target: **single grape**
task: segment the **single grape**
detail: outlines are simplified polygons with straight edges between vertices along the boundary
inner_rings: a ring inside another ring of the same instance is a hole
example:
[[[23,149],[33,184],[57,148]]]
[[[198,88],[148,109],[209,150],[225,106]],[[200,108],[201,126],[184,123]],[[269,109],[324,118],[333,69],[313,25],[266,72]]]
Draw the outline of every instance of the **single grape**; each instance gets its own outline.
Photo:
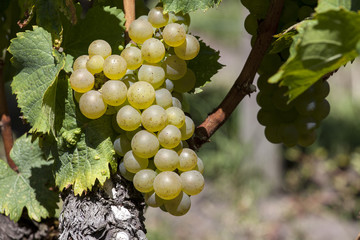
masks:
[[[182,140],[186,140],[190,138],[193,134],[195,130],[195,125],[193,121],[190,117],[186,116],[185,117],[185,121],[184,125],[180,128],[182,138],[180,139]]]
[[[181,171],[188,171],[193,169],[197,164],[197,156],[195,152],[192,149],[188,148],[184,148],[178,152],[179,154],[179,165],[178,169]]]
[[[86,117],[90,119],[96,119],[100,117],[105,114],[107,108],[107,104],[103,101],[102,94],[99,92],[94,90],[90,90],[82,95],[79,101],[79,107],[82,114]]]
[[[166,25],[162,33],[164,42],[168,45],[172,47],[177,47],[184,43],[187,35],[185,30],[180,24],[176,23],[171,23],[167,25]]]
[[[174,81],[174,90],[178,92],[183,93],[191,91],[193,89],[194,89],[196,82],[196,77],[194,73],[191,69],[188,69],[186,73],[183,77],[178,80]]]
[[[279,125],[272,125],[274,126],[269,126],[265,127],[265,128],[264,132],[265,136],[269,142],[274,143],[281,143],[282,141],[280,133],[280,129]]]
[[[157,174],[156,172],[150,169],[144,169],[139,171],[134,175],[133,182],[135,188],[140,192],[145,193],[151,192],[153,189],[153,183],[155,178]]]
[[[180,128],[184,125],[185,121],[185,115],[183,111],[179,108],[175,107],[171,107],[167,109],[166,110],[167,117],[168,121],[168,124],[174,125],[175,126],[179,128]]]
[[[135,20],[130,24],[128,32],[129,33],[129,37],[135,42],[139,44],[141,44],[148,39],[152,37],[153,33],[153,28],[151,24],[145,19],[138,19],[136,20]]]
[[[121,56],[126,60],[128,69],[134,70],[140,67],[143,62],[143,61],[140,48],[135,47],[131,46],[126,48],[121,52]]]
[[[328,101],[324,99],[324,100],[319,103],[316,110],[312,115],[316,121],[320,121],[324,119],[329,115],[330,111],[330,105]]]
[[[257,16],[253,15],[254,14],[249,14],[245,19],[244,24],[245,30],[251,35],[255,35],[257,34],[258,24]]]
[[[140,157],[149,158],[154,157],[157,152],[159,148],[159,142],[157,138],[154,134],[149,132],[145,130],[142,130],[137,133],[134,136],[131,141],[131,146],[134,153]]]
[[[163,11],[164,11],[162,7],[155,7],[150,10],[148,14],[148,20],[152,25],[153,27],[158,28],[164,27],[167,23],[169,19],[169,14],[167,13],[164,14]]]
[[[119,171],[122,177],[123,177],[127,180],[129,181],[133,181],[133,179],[135,175],[135,173],[130,172],[127,170],[126,169],[123,160],[119,165]]]
[[[139,81],[130,86],[128,90],[127,97],[130,104],[134,107],[138,109],[143,109],[147,108],[154,102],[155,98],[155,91],[153,87],[150,83],[142,81]]]
[[[106,77],[113,80],[117,80],[121,78],[125,75],[127,69],[127,65],[126,60],[122,57],[118,55],[112,55],[105,59],[103,67],[103,71]]]
[[[162,88],[155,90],[155,103],[160,106],[166,109],[172,106],[172,96],[170,92],[166,89]]]
[[[119,110],[116,116],[116,119],[118,124],[120,128],[126,131],[132,131],[136,129],[140,126],[141,122],[141,114],[139,110],[129,105],[125,105]]]
[[[182,186],[181,185],[181,180],[178,174],[175,173],[170,171],[166,171],[159,173],[155,178],[153,185],[155,193],[161,198],[165,200],[168,200],[173,199],[180,194]]]
[[[280,121],[278,117],[277,111],[267,111],[262,108],[258,111],[257,118],[258,121],[261,125],[266,126],[271,126],[276,124]]]
[[[172,125],[168,125],[158,133],[158,139],[161,146],[165,148],[173,148],[177,146],[180,143],[181,139],[182,136],[180,131],[176,126]]]
[[[164,69],[160,66],[155,64],[143,64],[140,68],[138,72],[138,77],[139,81],[144,81],[150,83],[154,88],[155,89],[159,88],[164,82],[165,80],[165,73]]]
[[[165,54],[165,48],[163,43],[159,40],[155,38],[149,38],[151,39],[147,39],[143,44],[141,48],[142,59],[150,63],[157,63],[161,61],[164,58]]]
[[[146,204],[151,207],[160,207],[162,204],[163,206],[164,200],[157,195],[154,191],[150,191],[152,192],[145,193],[144,197],[145,201]]]
[[[99,55],[103,57],[105,59],[110,56],[112,52],[111,47],[106,41],[102,40],[95,40],[89,45],[88,52],[90,58],[95,55]]]
[[[204,164],[202,160],[198,157],[197,160],[197,164],[193,170],[199,171],[202,175],[204,171]]]
[[[322,100],[327,97],[330,91],[330,87],[328,82],[326,81],[318,81],[314,86],[314,94],[317,100]]]
[[[295,107],[296,109],[299,113],[300,114],[304,116],[311,115],[315,112],[318,106],[319,102],[315,101],[317,100],[306,99],[303,97],[304,98],[299,98],[295,100]]]
[[[170,92],[172,92],[174,88],[174,84],[172,80],[168,79],[166,79],[162,87],[165,88]]]
[[[280,126],[280,134],[282,141],[287,147],[291,147],[296,145],[298,141],[299,134],[297,129],[296,128],[295,124],[284,124]]]
[[[159,131],[164,128],[167,124],[167,114],[165,110],[161,106],[155,105],[153,105],[143,111],[141,115],[141,122],[143,127],[150,132],[155,132]]]
[[[191,21],[190,16],[188,13],[184,14],[181,12],[179,12],[175,14],[176,21],[175,22],[179,24],[184,28],[186,32],[188,32],[190,24]]]
[[[317,124],[315,120],[312,117],[308,116],[301,116],[295,121],[295,125],[299,132],[300,133],[305,133],[309,131],[315,130],[317,128]]]
[[[115,140],[113,144],[115,152],[120,156],[124,156],[126,152],[130,151],[131,149],[131,144],[129,140],[126,136],[125,134],[120,134]]]
[[[309,131],[311,132],[301,134],[298,139],[298,143],[300,146],[307,147],[313,144],[316,140],[316,135],[315,131]]]
[[[103,85],[101,89],[102,91],[104,101],[108,104],[112,106],[119,106],[125,102],[127,95],[127,88],[125,84],[121,81],[115,80],[109,80]]]
[[[174,47],[175,54],[180,58],[184,60],[190,60],[196,57],[198,54],[200,50],[200,46],[199,42],[194,36],[187,34],[186,35],[186,39],[180,46]]]
[[[166,58],[162,65],[165,71],[166,77],[167,78],[172,80],[176,80],[180,79],[186,74],[187,70],[187,66],[186,62],[175,55],[171,55]]]
[[[189,196],[185,193],[181,192],[177,197],[171,200],[168,200],[164,202],[164,205],[167,211],[172,215],[176,216],[180,216],[184,215],[188,212],[191,207],[191,200]]]
[[[89,59],[89,56],[87,55],[84,55],[80,56],[74,61],[73,66],[73,70],[75,71],[79,69],[86,69],[86,64]]]
[[[80,93],[84,93],[89,91],[94,87],[95,79],[93,75],[86,69],[78,69],[73,72],[70,77],[70,84],[73,90]]]
[[[181,178],[182,188],[183,192],[184,192],[189,195],[194,195],[198,194],[203,190],[205,182],[203,175],[198,171],[194,170],[189,170],[191,171],[188,171],[181,173],[180,178]]]
[[[156,167],[161,171],[173,171],[178,167],[179,163],[179,158],[178,154],[174,150],[162,148],[156,154],[154,158],[154,162]]]
[[[174,97],[172,97],[172,106],[182,109],[182,105],[179,99],[178,99]]]
[[[147,168],[148,164],[148,158],[143,158],[135,154],[134,153],[134,152],[130,150],[125,154],[123,159],[124,165],[127,171],[134,173],[136,173],[141,170]]]
[[[87,61],[86,66],[87,70],[92,74],[94,74],[99,73],[103,71],[104,58],[102,56],[98,55],[94,55]]]

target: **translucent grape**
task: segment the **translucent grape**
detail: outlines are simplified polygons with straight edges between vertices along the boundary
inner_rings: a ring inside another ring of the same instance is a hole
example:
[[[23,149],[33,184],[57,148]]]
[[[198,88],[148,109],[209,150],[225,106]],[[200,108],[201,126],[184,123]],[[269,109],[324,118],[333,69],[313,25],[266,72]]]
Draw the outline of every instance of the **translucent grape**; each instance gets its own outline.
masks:
[[[129,37],[135,42],[141,44],[146,40],[152,37],[153,33],[153,28],[151,24],[145,19],[139,19],[135,20],[130,24],[128,32],[129,33]]]
[[[172,106],[172,96],[170,92],[166,89],[162,88],[155,90],[155,103],[160,106],[166,109]]]
[[[155,132],[159,131],[164,128],[167,124],[167,114],[165,110],[161,106],[155,105],[153,105],[143,111],[141,115],[141,122],[143,127],[147,130],[151,132]]]
[[[153,189],[153,183],[155,178],[157,174],[156,172],[150,169],[144,169],[139,171],[134,175],[133,182],[135,188],[140,192],[145,193],[151,192]]]
[[[86,69],[86,64],[89,59],[89,56],[87,55],[81,55],[83,56],[79,56],[74,62],[73,66],[73,70],[75,71],[79,69]]]
[[[176,216],[180,216],[184,215],[188,212],[191,207],[191,200],[189,196],[185,193],[181,192],[177,197],[171,200],[168,200],[164,202],[164,205],[167,211],[172,215]]]
[[[126,131],[132,131],[136,129],[140,126],[141,122],[141,114],[139,110],[129,105],[125,105],[119,110],[116,116],[116,119],[118,124],[120,128]]]
[[[188,69],[186,73],[183,77],[178,80],[174,81],[174,90],[178,92],[183,93],[188,92],[194,88],[196,83],[196,77],[194,73],[191,69]]]
[[[159,88],[164,82],[165,80],[165,73],[164,69],[160,66],[155,64],[143,64],[140,68],[138,72],[138,77],[139,81],[144,81],[150,83],[154,88],[155,89]]]
[[[90,90],[94,87],[95,79],[93,75],[86,69],[78,69],[73,72],[70,77],[70,84],[73,90],[80,93],[84,93]]]
[[[180,178],[181,178],[182,188],[183,192],[184,192],[189,195],[194,195],[198,194],[203,190],[205,182],[203,175],[198,171],[194,170],[190,170],[192,171],[188,171],[181,173]]]
[[[202,160],[198,157],[197,160],[197,164],[193,170],[199,171],[202,175],[204,171],[204,164]]]
[[[142,59],[150,63],[157,63],[161,61],[164,58],[165,54],[165,48],[162,42],[159,40],[155,38],[149,38],[151,39],[147,39],[143,44],[141,48]]]
[[[199,42],[194,36],[187,34],[186,35],[186,39],[184,43],[183,43],[179,46],[174,48],[175,54],[180,58],[184,60],[190,60],[196,57],[198,54],[200,50],[200,46]]]
[[[87,61],[86,66],[87,70],[92,74],[94,74],[99,73],[103,71],[104,58],[102,56],[98,55],[94,55]]]
[[[165,88],[170,92],[172,92],[174,88],[174,84],[172,80],[168,79],[166,79],[163,85],[164,89]]]
[[[164,147],[165,148],[173,148],[177,146],[180,143],[181,139],[181,133],[179,129],[176,126],[172,125],[168,125],[158,133],[158,138],[160,145]]]
[[[166,110],[166,111],[168,123],[169,124],[173,125],[179,128],[180,128],[184,125],[185,121],[185,115],[183,111],[179,108],[175,107],[171,107],[167,109]]]
[[[90,119],[96,119],[100,117],[105,113],[107,108],[107,104],[103,101],[102,94],[99,92],[94,90],[90,90],[82,95],[79,101],[79,106],[81,113],[85,116]]]
[[[131,144],[129,140],[126,136],[125,134],[120,134],[115,140],[113,144],[115,152],[120,156],[124,156],[126,152],[130,151],[131,149]]]
[[[131,46],[126,48],[121,52],[121,56],[126,60],[128,69],[134,70],[140,67],[143,62],[141,54],[141,50],[139,48]]]
[[[118,55],[112,55],[105,59],[103,67],[103,71],[106,77],[113,80],[117,80],[121,78],[125,75],[127,68],[127,64],[126,60],[122,57]]]
[[[155,179],[153,185],[155,193],[161,198],[167,200],[173,199],[180,194],[182,186],[181,185],[181,180],[178,174],[175,173],[170,171],[165,171],[160,173],[155,177]]]
[[[163,8],[161,7],[155,7],[150,10],[148,14],[148,20],[152,25],[153,27],[158,28],[164,27],[167,23],[169,19],[169,16],[166,12],[164,15],[163,10]]]
[[[158,151],[155,156],[154,159],[155,166],[161,171],[172,171],[176,169],[178,167],[179,163],[179,158],[178,154],[174,150],[168,149],[163,148]]]
[[[179,165],[178,169],[182,171],[188,171],[193,169],[197,164],[197,156],[195,152],[192,149],[188,148],[184,148],[178,152],[179,154]]]
[[[146,168],[148,165],[148,159],[137,156],[134,152],[130,150],[125,154],[123,159],[124,165],[127,171],[134,173]]]
[[[102,40],[95,40],[89,45],[88,52],[90,58],[95,55],[99,55],[103,57],[105,59],[110,56],[112,52],[111,47],[106,41]]]
[[[172,20],[169,19],[169,22],[175,22],[179,24],[184,28],[186,32],[188,32],[190,23],[190,17],[188,13],[186,14],[184,14],[181,12],[175,14],[171,14]]]
[[[155,98],[155,91],[153,87],[150,83],[142,81],[139,81],[130,86],[128,90],[127,97],[130,104],[134,107],[138,109],[144,109],[148,107],[154,102]]]
[[[127,180],[129,181],[133,181],[133,179],[135,175],[135,173],[132,173],[127,170],[126,170],[123,160],[119,165],[119,171],[122,177],[123,177]]]
[[[186,62],[175,55],[171,55],[166,58],[162,65],[165,71],[166,77],[167,78],[172,80],[176,80],[180,79],[186,74],[187,70],[187,66]]]
[[[265,136],[269,142],[274,143],[280,143],[282,142],[280,132],[280,127],[278,125],[274,125],[272,126],[266,126],[264,132]]]
[[[163,30],[163,34],[162,32],[164,42],[168,45],[172,47],[177,47],[184,43],[186,38],[186,32],[185,30],[180,24],[176,23],[171,23],[167,25],[166,25],[164,29]]]
[[[164,200],[157,195],[154,191],[152,191],[147,193],[144,196],[145,202],[148,206],[153,207],[160,207],[162,204],[163,206]]]
[[[175,107],[182,109],[182,104],[181,104],[180,100],[174,97],[172,97],[172,105]]]
[[[133,152],[137,155],[141,157],[148,158],[155,156],[159,148],[159,142],[157,138],[154,134],[149,132],[145,130],[142,130],[135,134],[131,141],[131,145]]]
[[[185,121],[184,125],[180,128],[182,139],[180,140],[186,140],[190,138],[193,134],[195,130],[195,125],[193,121],[190,117],[186,116],[185,117]]]
[[[124,103],[126,99],[127,95],[127,89],[126,85],[122,82],[117,80],[109,80],[103,85],[101,89],[102,91],[104,101],[108,104],[112,106],[118,106]]]
[[[256,35],[257,33],[258,26],[257,17],[253,14],[249,14],[245,19],[244,24],[245,30],[251,35]]]

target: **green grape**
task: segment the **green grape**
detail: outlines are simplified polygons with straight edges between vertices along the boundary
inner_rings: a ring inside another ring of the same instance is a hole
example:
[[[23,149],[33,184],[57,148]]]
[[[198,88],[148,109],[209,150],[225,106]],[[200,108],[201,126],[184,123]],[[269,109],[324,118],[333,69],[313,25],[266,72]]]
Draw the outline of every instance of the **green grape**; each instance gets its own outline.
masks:
[[[167,124],[167,114],[165,110],[165,109],[158,105],[153,105],[143,111],[141,115],[141,122],[143,127],[150,132],[155,132],[159,131],[164,128]]]
[[[76,101],[77,102],[79,102],[80,98],[84,93],[81,93],[74,91],[74,94],[73,94]]]
[[[160,66],[155,64],[143,64],[140,68],[138,72],[138,77],[139,81],[144,81],[150,83],[154,88],[155,89],[159,88],[164,82],[165,80],[165,73],[164,69]]]
[[[180,128],[184,125],[185,121],[185,115],[183,111],[179,108],[175,107],[169,107],[171,108],[167,108],[166,111],[168,123],[169,124],[173,125],[179,128]]]
[[[280,126],[280,134],[282,141],[287,147],[291,147],[296,145],[298,141],[299,134],[295,124],[284,124]]]
[[[164,14],[163,11],[164,11],[162,7],[155,7],[150,10],[148,14],[148,20],[152,25],[153,27],[158,28],[164,27],[167,23],[169,19],[169,14],[167,13]]]
[[[268,0],[241,0],[241,2],[250,12],[250,13],[254,14],[260,18],[265,18],[267,13],[267,11],[270,5],[270,1]]]
[[[298,143],[300,146],[307,147],[313,144],[316,140],[316,133],[313,131],[311,131],[307,133],[304,133],[299,136]]]
[[[317,101],[313,100],[305,99],[304,97],[302,98],[298,98],[295,102],[295,107],[299,114],[306,116],[308,115],[312,115],[316,110],[319,103]]]
[[[301,6],[303,7],[299,8],[298,13],[298,19],[301,21],[308,17],[312,16],[311,15],[314,11],[315,10],[311,7],[307,6]]]
[[[280,119],[278,117],[277,112],[272,111],[268,111],[262,108],[258,111],[257,118],[257,119],[260,124],[264,126],[271,126],[276,124],[279,123]]]
[[[330,87],[328,82],[326,81],[319,81],[314,84],[314,94],[317,100],[322,100],[327,97],[330,91]]]
[[[171,23],[167,25],[166,25],[162,33],[164,42],[168,45],[172,47],[177,47],[183,44],[185,41],[187,35],[185,30],[180,24],[176,23]]]
[[[180,128],[182,138],[180,139],[182,140],[186,140],[190,138],[193,134],[195,130],[195,125],[193,121],[190,117],[186,116],[185,117],[185,121],[184,125]]]
[[[188,69],[186,73],[181,79],[174,81],[174,90],[178,92],[183,93],[188,92],[194,89],[196,82],[196,77],[194,73],[191,69]]]
[[[317,128],[317,124],[315,120],[312,117],[308,116],[301,116],[295,121],[295,125],[299,132],[300,133],[305,133],[309,131],[311,131]]]
[[[194,195],[198,194],[203,190],[205,182],[203,175],[198,171],[194,170],[190,170],[190,171],[183,172],[180,176],[182,185],[182,191],[189,195]]]
[[[184,148],[178,152],[179,154],[179,165],[178,169],[181,171],[188,171],[193,169],[197,164],[197,156],[195,152],[192,149],[188,148]]]
[[[98,55],[94,55],[87,61],[86,66],[87,70],[92,74],[94,74],[99,73],[103,71],[104,58],[102,56]]]
[[[120,128],[126,131],[132,131],[136,129],[140,126],[141,122],[141,114],[139,110],[129,105],[126,105],[121,108],[120,109],[117,114],[116,117],[117,122]]]
[[[188,212],[191,207],[191,201],[190,197],[186,194],[182,192],[177,196],[177,197],[171,200],[168,200],[164,202],[165,209],[166,209],[169,214],[176,216],[180,216],[184,215]]]
[[[119,165],[119,171],[122,177],[123,177],[127,180],[129,181],[133,181],[133,179],[135,175],[135,173],[130,172],[127,170],[126,169],[123,160]]]
[[[125,134],[120,134],[115,140],[113,144],[115,152],[120,156],[124,156],[126,152],[130,151],[131,149],[131,144],[129,140],[126,136]]]
[[[197,160],[197,165],[192,169],[198,171],[202,174],[203,174],[204,170],[204,164],[202,160],[198,157]]]
[[[96,119],[100,117],[105,114],[107,108],[107,104],[103,101],[102,94],[99,92],[94,90],[90,90],[82,95],[79,101],[79,107],[82,114],[86,117],[90,119]]]
[[[73,90],[80,93],[84,93],[89,91],[90,90],[94,87],[95,79],[93,75],[86,69],[78,69],[73,72],[70,77],[70,84]]]
[[[177,146],[180,143],[181,139],[182,136],[180,131],[176,126],[172,125],[167,125],[165,128],[158,132],[158,140],[161,146],[165,148],[173,148]]]
[[[164,200],[157,195],[154,191],[150,191],[152,192],[145,193],[144,197],[145,201],[146,204],[151,207],[159,207],[164,204]]]
[[[139,171],[134,175],[133,182],[134,186],[139,192],[146,193],[153,191],[153,183],[155,178],[157,174],[156,172],[150,169],[144,169]]]
[[[168,56],[163,63],[162,66],[164,68],[166,75],[167,78],[172,80],[176,80],[180,79],[186,74],[187,70],[187,66],[186,62],[175,55],[170,55],[172,56]]]
[[[73,70],[75,71],[79,69],[86,69],[86,64],[89,59],[89,56],[87,55],[81,55],[83,56],[79,56],[74,62],[73,66]]]
[[[244,26],[246,31],[251,35],[256,35],[257,33],[258,25],[258,21],[256,16],[252,14],[249,14],[246,18],[244,22]]]
[[[323,101],[319,103],[317,108],[315,112],[312,115],[316,121],[320,121],[324,119],[329,115],[330,111],[330,105],[328,101],[324,99]]]
[[[280,22],[285,24],[289,22],[296,21],[298,17],[296,13],[298,12],[299,8],[299,7],[296,2],[290,0],[286,0],[284,4],[284,6],[281,17],[280,18]]]
[[[141,48],[142,59],[148,62],[149,63],[157,63],[161,61],[164,58],[165,54],[165,48],[163,43],[159,40],[155,38],[149,38],[151,39],[147,39],[143,44]]]
[[[122,57],[118,55],[112,55],[105,59],[103,67],[103,71],[106,77],[107,77],[112,80],[117,80],[121,78],[125,75],[127,68],[127,64],[126,60]]]
[[[172,92],[174,88],[174,84],[172,80],[168,79],[166,79],[162,87],[167,89],[170,93]]]
[[[142,65],[143,61],[140,48],[135,47],[131,46],[126,48],[121,52],[121,57],[123,57],[127,63],[127,68],[131,70],[133,70],[137,69]]]
[[[256,99],[257,103],[262,109],[270,111],[274,111],[276,108],[273,103],[272,99],[273,99],[274,94],[271,94],[266,91],[261,91],[257,94]]]
[[[287,103],[289,99],[285,94],[287,90],[287,88],[279,87],[281,88],[276,89],[273,95],[272,100],[273,105],[278,109],[284,111],[288,111],[293,108],[294,104],[293,102],[289,103]]]
[[[148,165],[148,158],[144,158],[137,155],[132,151],[130,149],[124,156],[123,160],[126,170],[132,173],[136,173],[141,170],[144,169],[146,169]]]
[[[162,148],[156,154],[154,158],[155,167],[161,171],[173,171],[178,167],[179,163],[179,158],[178,154],[174,150]]]
[[[106,41],[102,40],[95,40],[89,45],[88,52],[90,58],[95,55],[99,55],[103,57],[105,59],[110,56],[112,52],[111,47]]]
[[[261,75],[263,74],[272,75],[276,73],[282,64],[282,61],[279,55],[275,54],[266,54],[263,59],[260,66],[258,71]]]
[[[112,106],[119,106],[125,102],[127,95],[127,89],[126,85],[122,82],[117,80],[109,80],[101,88],[104,101],[108,104]]]
[[[196,57],[198,54],[200,50],[200,44],[198,40],[193,36],[192,35],[186,34],[186,38],[184,42],[179,46],[178,47],[174,47],[175,54],[180,58],[184,60],[190,60]]]
[[[159,173],[155,178],[153,185],[155,193],[161,198],[165,200],[168,200],[173,199],[180,194],[182,186],[181,185],[181,180],[178,174],[175,173],[170,171],[166,171]]]
[[[155,91],[155,104],[156,104],[166,109],[172,106],[172,96],[170,92],[166,89],[164,88],[160,88]]]
[[[147,108],[152,105],[155,99],[155,91],[153,87],[150,83],[142,81],[139,81],[130,86],[128,90],[127,97],[130,104],[134,107],[138,109],[143,109]]]
[[[132,40],[136,43],[141,44],[148,39],[152,37],[153,33],[153,26],[145,19],[138,19],[136,20],[135,20],[130,24],[128,32],[131,39]]]
[[[269,126],[265,127],[265,132],[264,130],[265,136],[269,142],[274,143],[281,143],[282,141],[280,133],[280,129],[279,125],[272,125],[274,126]]]
[[[179,99],[178,99],[174,97],[172,97],[172,106],[182,109],[182,105]]]
[[[157,152],[159,148],[159,142],[157,138],[154,134],[149,132],[145,130],[142,130],[137,133],[134,136],[131,141],[131,146],[134,153],[140,157],[149,158],[154,157]]]

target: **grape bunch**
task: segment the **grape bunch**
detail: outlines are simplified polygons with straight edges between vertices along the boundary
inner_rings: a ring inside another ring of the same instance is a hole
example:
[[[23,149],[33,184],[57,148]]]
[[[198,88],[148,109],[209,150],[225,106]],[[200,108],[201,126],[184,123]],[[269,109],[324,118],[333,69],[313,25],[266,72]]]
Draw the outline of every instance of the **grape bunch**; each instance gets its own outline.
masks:
[[[266,54],[258,70],[259,77],[257,83],[259,91],[256,101],[261,108],[258,113],[257,118],[259,123],[265,126],[265,136],[271,143],[283,143],[289,147],[297,145],[304,146],[310,146],[316,139],[315,129],[319,126],[321,121],[330,113],[330,106],[325,98],[329,93],[329,84],[325,81],[320,80],[308,89],[292,102],[288,103],[288,98],[285,94],[288,88],[268,83],[268,79],[277,72],[281,65],[286,61],[289,56],[289,47],[278,52]],[[279,23],[278,31],[280,32],[301,21],[306,18],[311,16],[317,3],[317,0],[285,0],[283,11]],[[257,35],[258,24],[265,18],[270,2],[269,0],[242,0],[243,5],[249,9],[250,13],[245,20],[244,25],[247,32],[253,36],[251,42],[253,46],[255,42]]]
[[[111,46],[105,40],[95,40],[89,45],[88,54],[78,57],[74,63],[70,83],[82,114],[90,119],[96,119],[105,114],[113,115],[113,128],[119,134],[114,143],[114,150],[121,159],[119,166],[119,172],[126,179],[133,182],[135,188],[143,194],[147,205],[160,208],[176,216],[184,215],[189,210],[191,205],[190,196],[200,193],[204,186],[204,179],[202,175],[204,169],[203,162],[189,146],[186,141],[192,137],[195,127],[193,120],[182,111],[182,93],[188,92],[194,88],[196,80],[194,72],[187,67],[187,61],[196,57],[199,53],[200,45],[196,37],[188,34],[190,19],[188,14],[163,13],[163,7],[154,7],[147,16],[142,16],[132,22],[129,27],[128,34],[132,41],[122,51],[120,55],[112,54]]]

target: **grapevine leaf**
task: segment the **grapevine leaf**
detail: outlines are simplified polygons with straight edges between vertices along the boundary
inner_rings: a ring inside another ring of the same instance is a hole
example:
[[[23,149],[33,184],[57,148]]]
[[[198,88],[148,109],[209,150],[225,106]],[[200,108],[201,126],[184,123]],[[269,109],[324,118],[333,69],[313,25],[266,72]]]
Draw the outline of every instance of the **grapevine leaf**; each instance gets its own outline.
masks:
[[[285,49],[289,48],[292,43],[293,39],[293,36],[296,35],[297,32],[293,30],[284,33],[273,36],[278,38],[272,43],[271,48],[269,52],[271,54],[278,53]]]
[[[198,10],[202,10],[204,11],[210,8],[212,8],[219,5],[221,1],[222,0],[200,0],[196,1],[190,0],[161,0],[161,3],[162,1],[164,7],[164,11],[167,12],[172,11],[176,13],[180,12],[187,13],[192,12]]]
[[[17,95],[18,104],[22,111],[25,119],[27,119],[33,127],[31,131],[47,133],[51,130],[54,130],[53,127],[55,116],[54,110],[55,106],[55,98],[56,82],[58,74],[65,64],[65,59],[64,54],[60,54],[52,48],[51,35],[47,31],[40,27],[34,26],[32,31],[22,32],[17,34],[17,38],[11,40],[11,44],[8,50],[13,56],[11,60],[13,64],[20,72],[13,78],[12,87],[13,93]]]
[[[16,140],[11,152],[11,157],[18,167],[19,173],[12,170],[5,161],[0,160],[0,212],[10,216],[10,219],[17,221],[20,219],[24,206],[26,208],[30,218],[36,221],[42,220],[40,219],[54,216],[59,198],[57,193],[49,190],[49,186],[53,186],[54,181],[51,169],[52,167],[53,161],[46,161],[43,156],[42,150],[39,146],[39,140],[31,141],[31,136],[24,135]]]
[[[111,46],[114,53],[119,53],[118,46],[120,45],[124,45],[124,26],[125,20],[123,11],[114,7],[94,7],[89,10],[84,18],[79,20],[77,24],[73,25],[68,22],[64,22],[63,48],[66,53],[71,55],[75,58],[87,52],[91,42],[98,39],[102,39],[108,42]]]
[[[110,176],[109,163],[116,171],[116,162],[113,157],[114,153],[111,137],[115,137],[111,122],[111,116],[106,115],[96,120],[89,120],[81,114],[73,99],[73,94],[68,82],[68,78],[64,73],[59,79],[57,91],[57,113],[56,126],[60,129],[56,144],[47,143],[48,147],[50,146],[51,157],[55,159],[55,180],[61,191],[73,184],[74,193],[79,194],[90,189],[94,184],[97,179],[102,185]]]
[[[315,10],[316,10],[317,13],[320,13],[325,12],[331,10],[339,10],[339,8],[344,8],[348,10],[350,10],[353,2],[358,1],[356,0],[322,0],[320,1],[319,1],[318,5]]]
[[[360,40],[360,15],[356,13],[341,9],[337,11],[333,10],[316,15],[314,20],[306,21],[297,28],[298,32],[290,49],[290,56],[287,61],[274,76],[268,80],[272,83],[281,82],[280,84],[289,87],[288,93],[290,100],[294,99],[327,73],[332,72],[353,59],[358,56],[357,47]]]
[[[39,26],[42,27],[52,34],[52,38],[53,40],[58,39],[60,39],[62,28],[60,13],[61,1],[57,0],[36,0],[35,4],[36,8],[36,21]]]
[[[219,52],[213,49],[200,40],[200,51],[197,57],[193,59],[188,62],[188,66],[194,73],[196,77],[196,81],[195,88],[189,92],[193,92],[197,93],[202,91],[201,88],[211,81],[211,77],[217,73],[224,65],[218,62],[220,57]]]

